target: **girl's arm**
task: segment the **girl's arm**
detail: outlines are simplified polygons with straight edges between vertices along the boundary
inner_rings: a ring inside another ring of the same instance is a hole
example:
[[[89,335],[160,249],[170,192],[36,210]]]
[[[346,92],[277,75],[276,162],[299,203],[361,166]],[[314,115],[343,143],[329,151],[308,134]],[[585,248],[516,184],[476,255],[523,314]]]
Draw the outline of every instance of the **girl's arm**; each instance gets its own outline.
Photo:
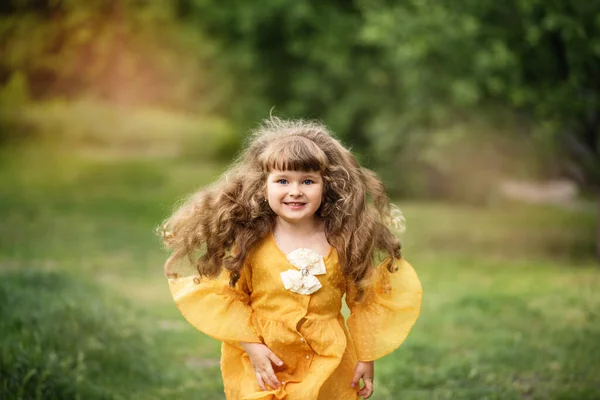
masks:
[[[196,328],[206,334],[220,341],[227,342],[239,348],[239,342],[247,342],[262,343],[252,323],[252,309],[249,303],[251,290],[248,268],[244,268],[235,288],[229,287],[229,272],[223,271],[217,279],[199,278],[193,276],[169,280],[169,285],[174,301],[185,318]]]
[[[356,386],[362,377],[365,386],[357,393],[368,398],[373,393],[374,360],[385,356],[401,345],[419,316],[421,304],[422,290],[420,282],[413,268],[404,260],[396,260],[395,264],[399,269],[391,274],[383,264],[377,267],[375,271],[374,284],[366,289],[362,301],[356,301],[356,286],[352,283],[347,283],[346,301],[351,313],[347,321],[348,329],[359,359],[351,385]]]
[[[280,368],[283,364],[282,360],[277,357],[267,346],[261,343],[252,343],[242,342],[241,345],[248,355],[255,371],[256,378],[260,388],[264,391],[268,390],[264,384],[268,385],[272,388],[275,389],[279,387],[280,383],[276,376],[273,367],[273,363]]]
[[[374,272],[374,283],[366,289],[363,297],[360,301],[356,301],[356,288],[354,284],[349,282],[347,286],[346,301],[351,313],[347,321],[349,332],[353,340],[359,361],[370,361],[378,359],[392,352],[402,344],[416,321],[420,313],[422,294],[421,284],[413,268],[403,259],[395,260],[395,266],[399,269],[391,274],[383,264],[377,267]]]
[[[364,385],[357,393],[360,396],[364,396],[364,399],[368,399],[372,395],[373,391],[374,369],[374,361],[370,361],[366,362],[358,361],[353,378],[351,383],[351,387],[356,387],[362,377]]]

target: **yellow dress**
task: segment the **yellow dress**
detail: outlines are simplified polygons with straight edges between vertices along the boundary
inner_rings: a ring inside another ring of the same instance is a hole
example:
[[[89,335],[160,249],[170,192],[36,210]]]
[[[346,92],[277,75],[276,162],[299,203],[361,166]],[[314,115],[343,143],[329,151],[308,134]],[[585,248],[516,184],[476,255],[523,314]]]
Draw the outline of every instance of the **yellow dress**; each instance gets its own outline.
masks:
[[[256,399],[278,399],[295,400],[324,399],[357,400],[356,389],[350,387],[357,361],[372,361],[392,352],[404,341],[420,312],[422,290],[418,277],[410,265],[402,259],[397,261],[398,271],[390,274],[383,266],[377,268],[376,281],[367,292],[360,303],[353,302],[353,285],[348,285],[341,270],[336,251],[332,249],[324,259],[326,273],[317,276],[322,287],[310,295],[296,293],[285,289],[280,274],[294,268],[284,253],[280,250],[271,233],[249,255],[236,288],[230,288],[228,274],[223,272],[218,279],[204,279],[198,283],[197,276],[169,279],[169,286],[176,304],[185,318],[200,331],[222,342],[221,368],[227,400]],[[258,386],[253,368],[247,355],[240,346],[240,342],[265,343],[284,363],[284,368],[275,370],[277,377],[282,384],[278,389],[263,391]],[[341,311],[343,294],[347,293],[346,299],[350,312],[346,327]]]

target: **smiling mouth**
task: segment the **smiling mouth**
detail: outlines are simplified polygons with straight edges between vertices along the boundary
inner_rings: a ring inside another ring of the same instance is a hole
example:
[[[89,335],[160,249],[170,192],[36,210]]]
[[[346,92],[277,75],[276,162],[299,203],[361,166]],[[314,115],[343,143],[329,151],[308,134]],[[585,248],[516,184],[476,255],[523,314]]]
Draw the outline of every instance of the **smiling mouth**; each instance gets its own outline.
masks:
[[[302,206],[306,204],[307,203],[293,202],[285,202],[283,203],[289,206]]]

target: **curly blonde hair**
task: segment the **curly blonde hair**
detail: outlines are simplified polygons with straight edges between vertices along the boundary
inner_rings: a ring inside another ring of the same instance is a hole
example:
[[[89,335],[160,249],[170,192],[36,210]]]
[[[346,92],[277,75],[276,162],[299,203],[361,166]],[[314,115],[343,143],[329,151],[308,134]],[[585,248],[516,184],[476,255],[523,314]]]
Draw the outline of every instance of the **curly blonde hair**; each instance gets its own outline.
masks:
[[[325,234],[329,243],[337,252],[344,275],[357,285],[357,297],[361,296],[377,260],[387,258],[386,266],[391,273],[395,271],[394,260],[402,257],[400,242],[388,228],[397,209],[391,207],[383,185],[374,172],[360,166],[353,155],[320,123],[301,120],[287,120],[271,117],[254,131],[246,148],[234,165],[215,183],[195,193],[164,223],[162,231],[165,244],[173,252],[165,265],[165,274],[172,277],[171,266],[186,256],[202,276],[217,277],[223,268],[230,272],[230,285],[235,286],[249,252],[273,229],[276,215],[266,202],[266,177],[272,170],[317,171],[322,174],[324,182],[324,199],[316,214],[324,223]]]

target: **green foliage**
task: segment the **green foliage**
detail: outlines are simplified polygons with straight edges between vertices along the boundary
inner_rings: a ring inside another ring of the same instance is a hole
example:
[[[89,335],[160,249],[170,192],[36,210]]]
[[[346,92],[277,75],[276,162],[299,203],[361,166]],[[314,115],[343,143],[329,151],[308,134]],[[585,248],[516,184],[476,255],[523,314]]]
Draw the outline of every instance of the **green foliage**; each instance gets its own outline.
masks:
[[[362,9],[367,21],[363,30],[363,37],[366,42],[383,48],[386,59],[393,65],[393,74],[401,93],[411,99],[411,103],[417,110],[405,109],[403,113],[446,117],[457,108],[469,108],[490,101],[500,102],[530,113],[537,120],[553,127],[544,131],[558,136],[575,157],[571,165],[583,184],[600,187],[600,97],[600,27],[597,17],[600,8],[596,2],[578,1],[545,2],[541,1],[479,2],[468,1],[442,2],[414,0],[393,5],[382,2],[364,2]]]
[[[376,49],[363,46],[357,34],[361,27],[362,17],[356,6],[350,2],[313,2],[304,0],[293,2],[272,1],[260,4],[229,1],[218,4],[205,1],[180,0],[180,5],[185,11],[185,21],[199,28],[208,36],[216,40],[223,53],[214,61],[218,67],[216,71],[222,80],[232,81],[222,99],[236,102],[238,107],[230,108],[228,103],[221,108],[242,126],[247,127],[266,116],[266,112],[273,107],[276,114],[323,119],[351,145],[360,148],[369,144],[364,137],[365,122],[377,106],[376,95],[369,87],[370,82],[377,79],[378,69],[372,62],[380,57]],[[373,100],[372,108],[366,105]]]

